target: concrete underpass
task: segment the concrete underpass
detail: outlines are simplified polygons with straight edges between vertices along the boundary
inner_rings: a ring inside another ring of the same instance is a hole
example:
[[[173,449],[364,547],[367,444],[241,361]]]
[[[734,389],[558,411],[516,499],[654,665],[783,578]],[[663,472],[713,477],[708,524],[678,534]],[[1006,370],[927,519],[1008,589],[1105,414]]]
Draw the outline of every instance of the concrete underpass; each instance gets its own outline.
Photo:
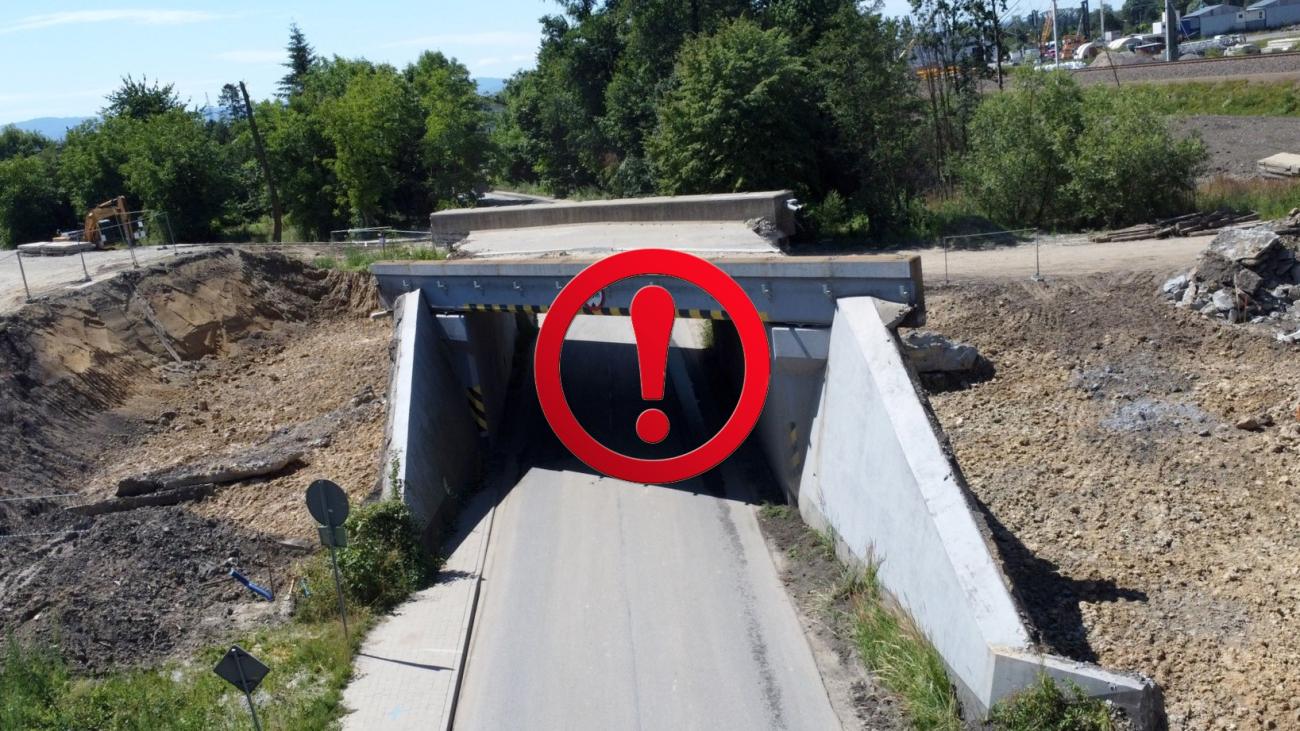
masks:
[[[448,692],[457,729],[837,728],[853,712],[833,703],[754,517],[762,501],[797,503],[806,522],[835,536],[840,557],[852,565],[878,561],[881,584],[935,644],[965,706],[979,712],[1046,672],[1113,700],[1137,719],[1152,717],[1158,701],[1149,682],[1034,651],[1015,598],[907,365],[892,330],[903,320],[924,321],[924,302],[916,260],[848,256],[836,260],[720,261],[766,319],[773,376],[764,413],[746,445],[728,461],[698,478],[667,486],[630,484],[596,474],[568,453],[541,416],[531,385],[531,336],[556,292],[585,265],[574,261],[401,263],[374,266],[384,298],[395,304],[397,339],[387,451],[394,467],[387,488],[408,503],[434,540],[457,500],[485,483],[495,511],[480,567],[462,657]],[[602,290],[591,305],[602,316],[580,316],[567,333],[561,368],[568,402],[587,431],[615,450],[643,458],[682,454],[712,435],[734,406],[740,358],[733,330],[716,303],[691,286],[659,277],[681,308],[670,351],[664,408],[673,426],[665,443],[647,447],[634,433],[635,418],[648,404],[640,398],[636,352],[626,308],[645,278],[626,279]]]
[[[579,462],[552,436],[527,388],[505,409],[509,427],[532,435],[518,456],[521,477],[500,500],[456,717],[457,729],[763,728],[828,729],[838,726],[798,620],[773,567],[750,507],[763,499],[780,500],[746,475],[763,472],[762,465],[738,464],[671,486],[638,485],[602,477]],[[715,388],[700,367],[703,321],[678,322],[664,407],[673,427],[666,442],[648,448],[632,431],[641,408],[635,347],[628,317],[580,317],[568,333],[562,367],[567,393],[580,422],[614,449],[649,459],[682,453],[704,441],[699,429],[705,412],[731,405],[696,402],[711,399]]]

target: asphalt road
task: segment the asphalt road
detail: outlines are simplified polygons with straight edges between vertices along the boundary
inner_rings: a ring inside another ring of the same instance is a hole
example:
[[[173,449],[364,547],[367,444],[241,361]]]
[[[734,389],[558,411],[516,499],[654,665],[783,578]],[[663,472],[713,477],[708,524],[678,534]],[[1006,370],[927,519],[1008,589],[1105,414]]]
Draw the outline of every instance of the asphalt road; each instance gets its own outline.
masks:
[[[716,473],[670,487],[631,484],[592,474],[550,437],[533,405],[523,415],[538,435],[520,458],[524,476],[503,499],[496,514],[478,611],[455,721],[455,729],[678,730],[840,729],[806,640],[755,522],[753,500],[746,485],[727,483]],[[642,457],[678,454],[701,441],[670,382],[665,408],[673,428],[666,442],[652,449],[636,440],[633,424],[642,407],[630,326],[625,318],[578,318],[566,344],[562,369],[568,397],[580,421],[610,447]]]

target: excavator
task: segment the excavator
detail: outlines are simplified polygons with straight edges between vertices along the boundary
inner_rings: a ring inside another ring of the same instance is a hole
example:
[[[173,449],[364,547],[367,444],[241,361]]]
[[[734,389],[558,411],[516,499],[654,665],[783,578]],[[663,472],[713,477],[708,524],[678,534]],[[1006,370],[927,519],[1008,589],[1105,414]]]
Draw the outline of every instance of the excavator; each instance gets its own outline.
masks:
[[[127,242],[134,234],[131,220],[124,196],[119,196],[94,206],[86,215],[83,230],[63,233],[53,239],[58,242],[82,241],[93,244],[98,250],[104,248],[109,244],[116,241]]]

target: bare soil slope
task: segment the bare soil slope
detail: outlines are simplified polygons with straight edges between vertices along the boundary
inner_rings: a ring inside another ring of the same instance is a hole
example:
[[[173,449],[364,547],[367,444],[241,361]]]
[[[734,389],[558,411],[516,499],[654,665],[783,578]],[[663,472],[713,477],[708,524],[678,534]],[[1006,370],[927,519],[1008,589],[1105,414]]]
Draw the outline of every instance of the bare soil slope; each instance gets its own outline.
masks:
[[[113,279],[0,319],[0,546],[0,630],[57,639],[70,660],[91,670],[151,662],[188,651],[249,623],[269,621],[272,609],[226,576],[233,566],[282,592],[289,588],[289,570],[302,553],[280,542],[288,538],[309,539],[314,525],[301,507],[302,491],[313,477],[328,476],[358,498],[375,488],[388,370],[389,321],[367,319],[376,294],[368,276],[321,271],[281,256],[223,250],[197,255]],[[113,497],[120,478],[266,443],[274,434],[309,425],[314,440],[288,467],[274,474],[215,487],[203,502],[128,510],[89,517],[77,514],[76,507]],[[54,496],[68,492],[75,497],[16,501],[4,499]]]
[[[1161,301],[1155,293],[1163,277],[1147,274],[1109,274],[1039,284],[1017,282],[975,284],[929,293],[930,329],[976,344],[997,366],[996,378],[962,391],[934,394],[931,399],[976,496],[985,507],[996,541],[1045,646],[1064,654],[1150,674],[1164,687],[1171,728],[1300,728],[1300,421],[1300,348],[1278,343],[1254,330],[1213,322]],[[1234,427],[1239,420],[1260,414],[1271,415],[1274,425],[1253,433]]]

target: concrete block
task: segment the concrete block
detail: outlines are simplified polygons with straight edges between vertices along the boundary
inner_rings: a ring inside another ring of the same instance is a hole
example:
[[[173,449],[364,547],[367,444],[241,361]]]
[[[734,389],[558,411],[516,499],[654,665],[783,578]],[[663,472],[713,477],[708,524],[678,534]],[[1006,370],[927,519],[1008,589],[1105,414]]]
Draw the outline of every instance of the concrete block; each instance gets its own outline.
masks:
[[[600,223],[634,223],[690,221],[734,221],[741,222],[762,218],[772,221],[781,232],[788,236],[795,233],[794,215],[785,203],[794,197],[791,191],[653,197],[579,202],[559,201],[545,205],[525,205],[446,210],[430,215],[431,229],[435,235],[459,234],[485,230]]]
[[[943,448],[940,435],[903,359],[893,332],[886,326],[872,298],[840,298],[832,326],[825,374],[799,489],[798,504],[807,523],[833,533],[846,559],[860,564],[877,563],[881,585],[913,619],[940,654],[968,709],[983,713],[996,701],[1028,685],[1036,675],[1028,668],[1045,667],[1052,675],[1065,674],[1093,692],[1101,689],[1140,712],[1159,702],[1150,681],[1034,653],[1020,612],[979,521],[970,507],[966,488]]]

